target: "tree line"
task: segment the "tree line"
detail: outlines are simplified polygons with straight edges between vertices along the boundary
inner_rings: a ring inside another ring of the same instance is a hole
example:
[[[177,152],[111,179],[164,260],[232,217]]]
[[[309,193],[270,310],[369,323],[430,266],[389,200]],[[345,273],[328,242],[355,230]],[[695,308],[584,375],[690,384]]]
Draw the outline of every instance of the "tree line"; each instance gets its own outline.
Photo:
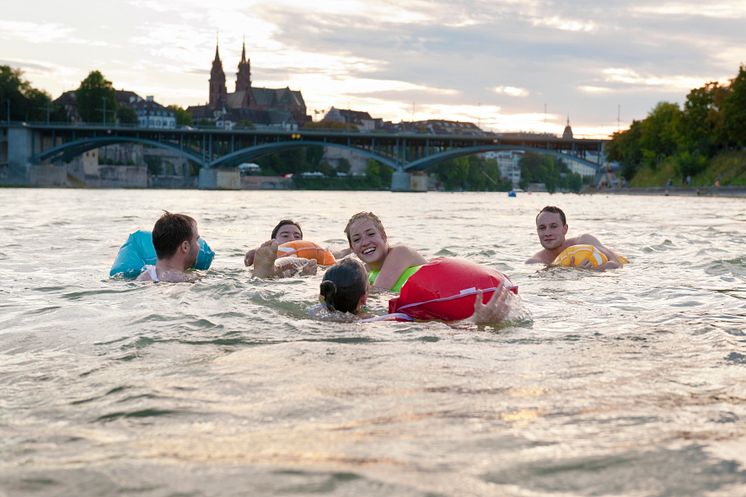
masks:
[[[615,133],[607,147],[608,159],[620,162],[622,176],[629,181],[645,168],[655,172],[665,164],[669,166],[682,182],[703,172],[715,156],[721,153],[746,148],[746,66],[741,65],[737,76],[724,85],[714,82],[710,82],[689,92],[682,109],[677,103],[659,102],[642,121],[634,120],[629,129]]]

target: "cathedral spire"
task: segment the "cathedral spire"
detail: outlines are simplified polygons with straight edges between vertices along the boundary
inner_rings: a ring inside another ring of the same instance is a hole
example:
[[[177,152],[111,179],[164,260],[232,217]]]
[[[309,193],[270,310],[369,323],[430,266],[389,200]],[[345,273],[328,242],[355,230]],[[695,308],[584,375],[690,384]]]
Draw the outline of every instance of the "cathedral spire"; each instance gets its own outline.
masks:
[[[247,99],[245,103],[246,107],[250,105],[250,96],[251,80],[250,59],[246,59],[245,38],[244,40],[242,48],[241,60],[238,65],[238,71],[236,74],[236,92],[245,91],[247,92]]]
[[[209,83],[210,92],[209,93],[209,106],[214,109],[218,109],[224,107],[227,102],[227,92],[225,75],[219,53],[219,47],[218,40],[216,40],[216,46],[215,59],[213,60]]]

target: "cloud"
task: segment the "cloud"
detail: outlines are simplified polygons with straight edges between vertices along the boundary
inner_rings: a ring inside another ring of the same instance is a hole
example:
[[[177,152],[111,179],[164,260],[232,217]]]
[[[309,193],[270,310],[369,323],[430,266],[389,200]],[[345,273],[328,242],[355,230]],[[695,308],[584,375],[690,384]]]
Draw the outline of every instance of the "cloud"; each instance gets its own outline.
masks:
[[[532,21],[533,26],[544,26],[564,31],[579,32],[588,32],[596,30],[598,25],[593,21],[584,21],[575,19],[563,18],[555,16],[547,18],[537,18]]]
[[[493,89],[493,91],[498,94],[502,94],[514,97],[525,97],[529,96],[530,92],[524,88],[520,88],[511,86],[498,86]]]
[[[48,43],[58,41],[68,41],[71,35],[74,31],[72,28],[55,23],[43,23],[23,21],[16,21],[0,20],[0,37],[7,39],[13,39],[25,42],[39,44]]]
[[[604,94],[613,92],[614,90],[610,88],[590,85],[582,85],[578,86],[578,90],[583,93],[594,94]]]
[[[708,79],[703,77],[685,76],[681,75],[669,76],[641,75],[637,71],[627,68],[607,68],[602,71],[603,75],[604,81],[639,87],[658,88],[669,91],[685,91],[702,86]]]
[[[703,17],[722,19],[742,19],[746,18],[746,4],[742,0],[726,1],[715,1],[710,1],[705,4],[701,2],[669,2],[655,3],[651,5],[643,5],[632,8],[632,11],[641,14],[652,14],[662,16],[680,16]]]

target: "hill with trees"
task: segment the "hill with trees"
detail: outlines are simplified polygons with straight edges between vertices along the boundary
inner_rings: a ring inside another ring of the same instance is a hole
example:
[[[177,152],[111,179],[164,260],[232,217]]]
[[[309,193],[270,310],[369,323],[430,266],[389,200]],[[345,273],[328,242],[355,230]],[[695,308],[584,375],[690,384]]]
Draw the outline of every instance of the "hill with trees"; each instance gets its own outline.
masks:
[[[737,75],[726,86],[714,81],[690,91],[682,108],[677,103],[661,102],[654,107],[645,119],[633,121],[629,129],[614,134],[607,148],[608,160],[617,161],[621,164],[621,174],[631,186],[644,187],[667,184],[678,185],[708,186],[717,181],[721,185],[746,185],[746,66],[742,65]]]

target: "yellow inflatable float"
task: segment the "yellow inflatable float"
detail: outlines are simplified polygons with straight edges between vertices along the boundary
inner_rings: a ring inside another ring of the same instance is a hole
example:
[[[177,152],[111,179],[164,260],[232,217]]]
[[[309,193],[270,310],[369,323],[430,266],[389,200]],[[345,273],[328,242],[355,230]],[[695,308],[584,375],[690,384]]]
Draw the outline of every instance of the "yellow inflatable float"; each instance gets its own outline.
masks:
[[[592,267],[595,268],[608,262],[608,258],[596,247],[592,245],[583,244],[570,246],[559,254],[552,263],[553,266],[572,267],[579,267],[587,260],[590,262]],[[617,255],[620,263],[625,264],[629,262],[625,257]]]

